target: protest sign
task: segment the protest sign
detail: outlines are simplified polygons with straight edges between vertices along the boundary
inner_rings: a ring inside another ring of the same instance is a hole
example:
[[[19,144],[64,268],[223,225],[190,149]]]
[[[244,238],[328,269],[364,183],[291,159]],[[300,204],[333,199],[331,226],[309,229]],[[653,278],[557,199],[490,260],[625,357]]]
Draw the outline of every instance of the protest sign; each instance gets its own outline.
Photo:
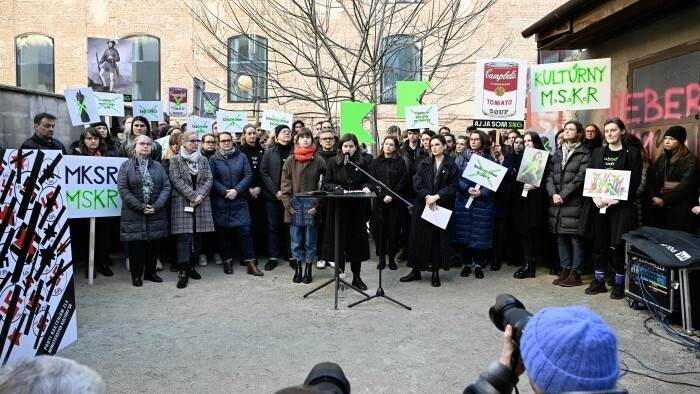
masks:
[[[187,129],[196,132],[200,136],[205,133],[212,132],[212,120],[208,118],[187,117]]]
[[[100,120],[97,104],[92,89],[84,86],[84,88],[63,90],[72,125],[76,126],[99,122]]]
[[[201,117],[215,119],[216,117],[216,113],[219,108],[220,100],[220,94],[211,92],[202,92],[200,105],[199,108],[199,116]]]
[[[586,169],[583,191],[583,195],[587,197],[595,197],[607,199],[623,200],[627,200],[629,193],[629,187],[631,175],[631,171],[612,170],[602,169],[589,169]]]
[[[0,299],[3,303],[0,309],[0,320],[2,327],[1,363],[11,365],[19,361],[41,354],[53,354],[77,340],[76,308],[73,275],[72,241],[63,191],[64,169],[62,160],[68,157],[55,150],[8,150],[4,151],[3,162],[14,164],[2,166],[0,189],[0,217],[3,224],[0,228],[3,264],[0,268]]]
[[[163,110],[161,101],[133,101],[133,112],[134,116],[143,116],[150,121],[155,121],[164,120],[163,114]]]
[[[168,90],[168,111],[171,116],[186,116],[188,109],[188,92],[186,88],[170,87]]]
[[[396,92],[397,118],[401,119],[405,117],[405,108],[408,106],[414,106],[421,105],[420,99],[427,89],[432,85],[432,81],[396,81]]]
[[[291,128],[293,120],[293,115],[289,113],[271,110],[264,110],[262,115],[261,126],[262,130],[273,130],[277,125],[284,124]]]
[[[122,94],[112,93],[108,93],[94,92],[94,96],[96,101],[98,113],[101,116],[115,116],[120,117],[124,116],[124,97]]]
[[[438,107],[435,103],[431,105],[409,106],[405,107],[405,116],[406,118],[405,129],[416,129],[421,128],[438,129]]]
[[[65,170],[65,183],[66,205],[69,218],[116,217],[121,215],[121,199],[118,192],[117,180],[120,167],[127,158],[82,156],[64,156]]]
[[[218,131],[221,132],[226,131],[232,133],[243,133],[243,128],[247,123],[247,111],[232,111],[218,110],[217,113],[217,119]]]
[[[357,138],[359,143],[363,143],[370,144],[375,142],[372,136],[368,131],[364,129],[363,120],[374,107],[376,105],[372,103],[352,102],[346,101],[340,103],[340,128],[341,134],[348,133],[354,134]]]
[[[169,148],[169,142],[170,136],[166,136],[155,140],[154,142],[159,144],[163,150],[164,152],[164,150]]]
[[[496,192],[507,171],[507,169],[497,163],[475,154],[473,154],[462,175],[463,177],[491,190]]]
[[[611,58],[547,64],[533,65],[530,70],[530,79],[532,108],[533,112],[543,112],[569,110],[605,109],[610,107],[611,85]]]
[[[524,129],[526,103],[526,82],[527,64],[525,60],[507,59],[490,59],[486,60],[478,60],[476,65],[473,125],[477,127],[490,128],[509,128]]]
[[[526,146],[516,180],[523,183],[539,187],[541,183],[549,154],[549,152],[529,147]]]

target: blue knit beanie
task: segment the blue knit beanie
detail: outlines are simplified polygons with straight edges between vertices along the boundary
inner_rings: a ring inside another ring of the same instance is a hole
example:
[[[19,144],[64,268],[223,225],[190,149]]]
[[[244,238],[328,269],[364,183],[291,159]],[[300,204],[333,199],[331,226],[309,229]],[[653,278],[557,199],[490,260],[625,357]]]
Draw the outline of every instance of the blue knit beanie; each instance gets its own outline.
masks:
[[[536,313],[527,324],[520,342],[521,355],[529,377],[539,388],[548,393],[555,393],[571,391],[582,391],[605,390],[614,388],[619,374],[619,366],[617,356],[617,340],[615,332],[601,318],[587,307],[579,306],[570,307],[547,307]]]

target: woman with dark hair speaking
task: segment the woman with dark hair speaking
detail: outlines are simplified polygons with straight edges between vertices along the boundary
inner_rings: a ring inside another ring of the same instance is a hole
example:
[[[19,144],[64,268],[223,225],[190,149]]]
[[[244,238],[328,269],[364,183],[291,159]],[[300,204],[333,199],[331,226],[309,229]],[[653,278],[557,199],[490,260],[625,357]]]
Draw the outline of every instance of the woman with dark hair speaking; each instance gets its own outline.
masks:
[[[689,213],[697,201],[698,180],[696,159],[684,144],[687,137],[686,129],[681,126],[673,125],[664,133],[664,152],[659,156],[650,170],[649,179],[652,195],[649,225],[661,228],[695,233],[696,229],[695,218]]]
[[[365,215],[367,201],[363,199],[348,199],[341,202],[329,200],[327,219],[325,224],[326,234],[334,234],[335,228],[335,210],[340,208],[339,217],[339,246],[340,254],[338,263],[340,270],[344,272],[346,259],[350,261],[353,275],[352,285],[361,290],[368,290],[360,276],[361,268],[361,262],[370,258],[369,245],[366,226],[366,219]],[[348,191],[355,191],[360,190],[366,193],[370,193],[370,182],[366,175],[350,164],[344,165],[345,155],[356,165],[362,169],[367,170],[360,152],[359,144],[356,136],[352,134],[345,134],[340,138],[338,152],[334,159],[328,161],[326,168],[326,175],[322,181],[322,189],[331,192],[338,188]],[[323,246],[323,256],[334,256],[335,245],[333,236],[324,237]],[[342,210],[338,205],[342,204]]]
[[[636,148],[627,143],[628,131],[620,118],[609,118],[604,124],[604,137],[606,145],[595,149],[592,154],[590,163],[588,168],[630,171],[630,181],[627,200],[622,200],[593,197],[593,203],[597,209],[593,209],[593,262],[596,276],[584,293],[591,295],[607,292],[604,277],[610,255],[612,250],[612,261],[615,272],[615,277],[610,296],[613,300],[624,298],[625,254],[624,242],[621,237],[625,233],[635,229],[639,226],[636,202],[636,192],[641,183],[643,167],[641,152]],[[599,211],[605,207],[605,214]]]
[[[434,210],[439,206],[453,211],[455,204],[456,183],[459,175],[457,166],[453,160],[445,154],[446,144],[444,136],[438,134],[431,137],[429,143],[429,156],[422,160],[418,165],[416,173],[413,178],[413,186],[416,193],[416,200],[412,215],[410,240],[409,245],[408,266],[413,269],[409,274],[401,278],[400,282],[409,282],[421,279],[421,270],[430,269],[432,273],[432,286],[438,288],[441,284],[438,273],[440,269],[449,269],[451,261],[454,232],[454,219],[450,218],[447,226],[444,230],[421,218],[422,213],[426,208]]]
[[[382,234],[375,234],[376,246],[376,252],[379,257],[378,269],[384,269],[386,262],[385,258],[388,254],[390,270],[397,270],[395,259],[398,248],[401,226],[408,212],[405,204],[383,188],[378,194],[377,206],[373,213],[374,229]],[[409,185],[409,178],[406,164],[399,151],[399,143],[397,137],[388,136],[384,138],[377,160],[372,161],[371,174],[394,192],[405,198],[405,193]],[[380,225],[380,215],[382,220]]]

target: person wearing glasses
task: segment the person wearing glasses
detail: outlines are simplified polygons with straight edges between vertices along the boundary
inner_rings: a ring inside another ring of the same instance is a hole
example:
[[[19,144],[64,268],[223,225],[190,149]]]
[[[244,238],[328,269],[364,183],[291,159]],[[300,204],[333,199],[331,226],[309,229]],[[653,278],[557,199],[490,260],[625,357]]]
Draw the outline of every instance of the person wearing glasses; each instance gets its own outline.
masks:
[[[255,253],[253,246],[250,215],[246,196],[252,180],[252,173],[247,158],[233,144],[233,138],[229,132],[224,131],[219,134],[219,149],[210,159],[209,164],[212,174],[213,182],[211,196],[212,211],[220,251],[223,261],[223,269],[225,274],[232,274],[231,242],[234,231],[238,236],[244,260],[247,266],[247,274],[255,276],[261,276],[265,275],[257,268]]]
[[[248,124],[243,127],[243,137],[241,141],[240,148],[241,152],[247,157],[252,173],[253,178],[248,190],[248,201],[252,222],[252,228],[254,243],[256,254],[266,252],[266,222],[265,201],[261,196],[263,184],[260,167],[265,150],[258,140],[254,124]]]
[[[200,152],[199,147],[201,141],[196,132],[187,131],[181,134],[181,145],[179,154],[171,158],[169,173],[173,191],[171,206],[171,234],[177,237],[177,258],[179,270],[177,288],[186,288],[189,278],[197,280],[202,277],[195,269],[202,242],[202,234],[214,231],[211,204],[209,196],[212,185],[212,175],[208,161]]]
[[[275,127],[276,143],[264,153],[260,168],[263,186],[262,195],[265,201],[267,216],[268,246],[268,260],[264,267],[266,271],[270,271],[277,267],[280,253],[287,257],[291,255],[289,235],[289,229],[284,223],[284,207],[282,203],[281,180],[283,165],[292,153],[292,136],[290,126],[281,124]]]
[[[152,146],[156,145],[147,135],[139,135],[134,138],[129,160],[124,161],[120,167],[118,178],[118,188],[122,203],[120,230],[120,236],[121,240],[128,243],[132,286],[139,287],[143,285],[142,276],[147,280],[158,283],[163,281],[156,273],[156,262],[160,248],[160,240],[168,235],[168,219],[166,204],[170,197],[171,187],[168,176],[160,163],[151,158]]]
[[[217,148],[217,138],[211,133],[206,133],[201,136],[202,142],[200,147],[200,151],[202,155],[208,159],[212,157],[215,153]]]

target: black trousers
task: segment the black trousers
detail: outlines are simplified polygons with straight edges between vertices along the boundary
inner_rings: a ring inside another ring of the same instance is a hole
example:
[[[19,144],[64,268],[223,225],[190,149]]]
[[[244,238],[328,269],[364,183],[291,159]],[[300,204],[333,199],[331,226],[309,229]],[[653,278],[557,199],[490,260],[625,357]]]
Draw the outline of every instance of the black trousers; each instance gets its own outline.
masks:
[[[181,271],[187,271],[190,267],[194,267],[198,262],[198,258],[202,243],[202,234],[196,233],[194,234],[189,233],[185,234],[177,234],[177,259],[180,272]]]
[[[132,278],[140,278],[144,275],[148,277],[156,273],[156,262],[160,249],[160,240],[141,240],[137,241],[128,241],[129,251],[130,269]]]
[[[612,236],[611,231],[612,225],[611,220],[616,220],[609,214],[601,214],[595,211],[593,219],[593,262],[593,268],[597,271],[607,271],[608,263],[612,257],[613,268],[616,274],[625,275],[625,255],[624,242],[616,244],[612,244],[611,240]]]

